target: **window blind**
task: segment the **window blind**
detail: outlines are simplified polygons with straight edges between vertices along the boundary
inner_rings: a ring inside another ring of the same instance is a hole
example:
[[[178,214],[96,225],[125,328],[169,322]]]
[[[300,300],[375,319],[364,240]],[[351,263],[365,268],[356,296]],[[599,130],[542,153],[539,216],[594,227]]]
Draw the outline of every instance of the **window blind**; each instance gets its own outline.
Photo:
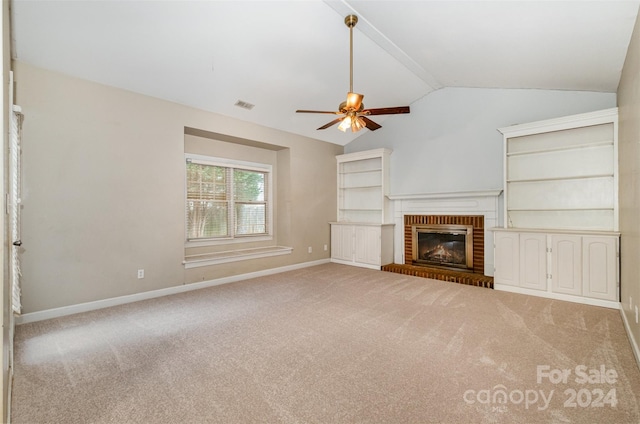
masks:
[[[20,240],[20,191],[21,187],[20,176],[20,156],[21,122],[22,114],[16,111],[11,112],[10,127],[9,148],[10,154],[9,174],[10,184],[10,203],[9,207],[11,234],[11,253],[10,264],[12,295],[11,303],[13,312],[17,314],[21,313],[21,295],[20,280],[21,274],[19,256],[19,245],[12,244]]]
[[[195,239],[219,237],[226,237],[230,236],[228,224],[229,208],[229,168],[187,162],[187,230],[189,239]]]
[[[215,158],[207,159],[187,157],[186,194],[187,240],[198,240],[228,238],[269,234],[269,189],[268,185],[270,173],[255,166],[228,165]]]

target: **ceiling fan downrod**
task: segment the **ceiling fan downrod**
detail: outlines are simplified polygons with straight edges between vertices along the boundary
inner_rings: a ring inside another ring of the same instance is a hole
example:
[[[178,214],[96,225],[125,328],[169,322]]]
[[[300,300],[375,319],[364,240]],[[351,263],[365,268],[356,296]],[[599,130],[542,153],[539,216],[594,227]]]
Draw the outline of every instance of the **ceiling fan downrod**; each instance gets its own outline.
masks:
[[[350,87],[349,92],[353,94],[353,29],[358,21],[358,17],[355,15],[349,15],[345,17],[345,24],[349,27],[350,35]]]

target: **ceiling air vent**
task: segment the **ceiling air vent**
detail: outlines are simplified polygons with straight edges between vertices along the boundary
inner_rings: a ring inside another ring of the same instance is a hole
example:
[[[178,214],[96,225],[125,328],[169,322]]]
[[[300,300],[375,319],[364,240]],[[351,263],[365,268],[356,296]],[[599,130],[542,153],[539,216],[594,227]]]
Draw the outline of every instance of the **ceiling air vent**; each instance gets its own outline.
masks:
[[[255,105],[252,104],[241,100],[238,100],[234,105],[248,110],[251,110]]]

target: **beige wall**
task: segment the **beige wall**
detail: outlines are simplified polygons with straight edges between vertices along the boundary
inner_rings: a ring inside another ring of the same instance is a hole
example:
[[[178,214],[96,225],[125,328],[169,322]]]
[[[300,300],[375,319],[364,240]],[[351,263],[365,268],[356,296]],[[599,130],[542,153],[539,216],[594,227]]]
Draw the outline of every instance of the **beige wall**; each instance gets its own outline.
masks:
[[[629,47],[618,90],[619,122],[619,183],[621,247],[621,300],[623,311],[631,327],[632,333],[636,343],[640,343],[640,325],[635,322],[635,307],[640,308],[640,153],[640,16],[636,23]]]
[[[244,273],[329,258],[329,253],[322,246],[329,243],[329,221],[335,220],[336,208],[335,155],[343,153],[343,147],[243,122],[238,120],[51,72],[18,62],[13,64],[17,86],[16,101],[24,111],[23,141],[22,280],[24,312],[33,312]],[[249,145],[262,143],[276,151],[278,187],[277,198],[277,244],[294,247],[294,254],[220,265],[184,270],[184,171],[185,127],[199,131],[230,135],[236,140],[246,140]],[[136,271],[145,268],[145,279],[138,280]],[[313,247],[313,254],[307,254],[308,245]]]

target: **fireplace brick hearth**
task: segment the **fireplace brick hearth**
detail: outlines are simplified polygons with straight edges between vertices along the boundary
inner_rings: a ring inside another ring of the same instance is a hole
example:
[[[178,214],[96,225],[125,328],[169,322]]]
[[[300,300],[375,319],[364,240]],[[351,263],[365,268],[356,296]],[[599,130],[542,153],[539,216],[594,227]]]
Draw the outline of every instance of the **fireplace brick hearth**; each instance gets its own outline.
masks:
[[[417,266],[402,264],[389,264],[382,267],[382,271],[392,272],[401,274],[433,279],[480,287],[493,289],[494,277],[486,276],[480,274],[434,268],[423,266]]]

